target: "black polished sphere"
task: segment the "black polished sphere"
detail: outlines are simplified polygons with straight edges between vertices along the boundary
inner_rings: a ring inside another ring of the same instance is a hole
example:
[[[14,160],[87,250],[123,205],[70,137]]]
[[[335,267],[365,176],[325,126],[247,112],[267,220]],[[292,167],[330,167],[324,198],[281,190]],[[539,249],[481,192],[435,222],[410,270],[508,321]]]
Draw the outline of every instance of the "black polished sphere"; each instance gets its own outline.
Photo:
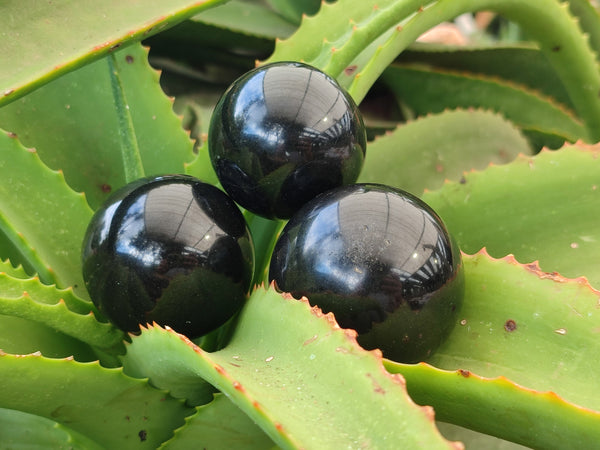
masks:
[[[220,99],[212,115],[209,132],[209,151],[213,166],[224,189],[235,201],[248,210],[267,218],[288,218],[305,203],[320,193],[339,186],[354,183],[362,169],[366,148],[366,135],[361,115],[354,101],[332,78],[310,66],[293,61],[269,64],[250,71],[235,81]]]
[[[116,191],[94,215],[88,227],[82,250],[83,275],[90,297],[101,313],[122,330],[134,332],[139,330],[139,325],[155,322],[193,338],[203,335],[222,325],[240,309],[246,298],[253,274],[254,252],[251,237],[242,214],[235,203],[219,189],[188,176],[174,175],[137,180]]]
[[[269,275],[279,289],[296,297],[306,296],[311,304],[319,306],[324,312],[333,312],[340,327],[356,329],[359,342],[366,349],[380,348],[386,358],[407,363],[420,361],[430,355],[446,338],[455,324],[463,299],[464,284],[461,256],[441,220],[432,209],[419,199],[403,191],[376,184],[356,184],[335,189],[320,195],[300,209],[286,225],[276,244],[272,257]]]

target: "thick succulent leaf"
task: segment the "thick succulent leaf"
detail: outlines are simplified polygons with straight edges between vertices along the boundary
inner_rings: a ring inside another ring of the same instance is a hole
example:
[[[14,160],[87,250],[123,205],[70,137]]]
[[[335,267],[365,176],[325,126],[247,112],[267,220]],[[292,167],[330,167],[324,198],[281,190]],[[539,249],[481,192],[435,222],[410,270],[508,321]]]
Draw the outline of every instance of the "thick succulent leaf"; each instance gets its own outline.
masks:
[[[352,61],[376,40],[387,33],[389,29],[393,29],[402,21],[424,6],[422,1],[381,0],[376,3],[362,0],[339,0],[330,4],[324,2],[318,15],[310,17],[304,17],[297,31],[288,39],[277,42],[275,50],[268,61],[291,60],[301,60],[320,68],[335,78],[341,78],[341,82],[348,85],[354,72],[361,69],[357,66],[351,66]]]
[[[2,446],[7,449],[25,448],[29,449],[66,448],[74,450],[102,450],[101,446],[87,437],[49,419],[15,410],[0,408],[0,434],[2,438]]]
[[[402,65],[411,64],[419,64],[437,68],[484,75],[510,81],[518,85],[523,85],[532,90],[542,93],[571,108],[572,104],[567,91],[546,57],[535,45],[523,43],[493,45],[478,47],[453,46],[433,44],[416,43],[400,54],[396,61]]]
[[[43,164],[35,151],[22,146],[18,140],[10,133],[0,132],[0,208],[2,219],[11,228],[3,228],[2,232],[10,238],[14,229],[22,240],[12,243],[22,249],[21,255],[25,257],[31,254],[31,249],[35,249],[35,254],[40,257],[38,261],[18,260],[12,263],[33,263],[34,268],[44,283],[55,283],[60,287],[73,286],[77,292],[84,292],[81,272],[80,257],[81,242],[92,213],[83,195],[75,192],[67,185],[61,172],[53,171]]]
[[[278,38],[285,38],[292,34],[295,30],[296,26],[276,13],[270,8],[265,5],[258,2],[246,0],[231,0],[224,4],[207,10],[195,16],[190,20],[193,22],[199,22],[218,27],[228,29],[234,32],[270,40]],[[320,5],[320,0],[308,0],[317,5],[316,10]],[[298,5],[300,2],[294,0],[294,4]]]
[[[0,351],[12,354],[28,354],[37,352],[50,358],[58,358],[73,357],[79,361],[92,361],[99,358],[90,346],[76,339],[66,335],[42,323],[14,316],[0,314]]]
[[[485,378],[464,369],[456,371],[445,371],[423,363],[416,366],[398,367],[389,362],[387,369],[394,373],[402,373],[406,379],[409,393],[416,401],[435,405],[435,410],[438,417],[461,424],[470,429],[477,430],[496,435],[532,448],[554,449],[569,448],[594,448],[599,438],[598,428],[600,421],[600,413],[573,405],[551,392],[542,392],[523,387],[502,376],[495,378]],[[472,448],[490,448],[480,445]],[[451,433],[452,438],[459,437]]]
[[[204,139],[203,145],[198,148],[196,158],[190,163],[185,165],[185,173],[196,177],[203,181],[214,185],[215,186],[220,186],[220,183],[211,162],[208,149],[208,141]]]
[[[485,251],[472,256],[464,256],[466,286],[465,299],[458,323],[449,338],[427,362],[432,365],[408,365],[386,362],[388,370],[406,375],[408,391],[416,401],[433,405],[440,420],[448,421],[537,448],[593,447],[600,438],[600,395],[596,395],[597,375],[600,368],[597,333],[600,328],[599,291],[595,290],[583,279],[566,279],[557,274],[542,272],[536,264],[521,265],[512,257],[494,261]]]
[[[475,253],[485,246],[492,256],[500,257],[513,253],[519,262],[527,263],[539,260],[542,270],[551,272],[556,271],[567,277],[586,276],[594,287],[600,287],[600,229],[597,224],[600,207],[600,195],[598,147],[573,146],[556,151],[544,151],[533,157],[522,156],[510,164],[499,166],[491,166],[484,171],[467,173],[461,182],[449,182],[437,191],[424,193],[423,199],[439,213],[463,250],[468,253]]]
[[[29,276],[24,269],[23,266],[13,266],[9,259],[2,261],[0,259],[0,274],[6,274],[15,278],[29,278]]]
[[[358,181],[381,183],[404,189],[417,195],[421,195],[424,189],[435,189],[441,187],[445,179],[459,180],[465,170],[485,168],[489,163],[500,164],[510,162],[520,153],[530,154],[531,150],[528,143],[515,127],[500,116],[491,112],[470,110],[466,111],[458,110],[430,116],[406,124],[370,143],[368,149],[368,156]]]
[[[176,340],[164,341],[162,345],[156,342],[161,347],[156,347],[154,357],[149,357],[150,348],[146,337],[139,342],[140,338],[133,338],[134,346],[128,346],[128,352],[121,358],[125,374],[140,379],[149,378],[152,385],[158,388],[168,390],[173,397],[184,399],[189,406],[205,405],[213,400],[215,389],[211,384],[199,377],[197,371],[190,368],[186,353],[177,350],[182,345]],[[151,332],[143,330],[142,337]],[[160,358],[155,357],[160,354]]]
[[[170,389],[170,382],[195,377],[208,381],[224,393],[279,445],[286,448],[297,447],[339,448],[343,446],[383,447],[400,443],[408,447],[444,448],[448,446],[434,427],[431,410],[417,408],[406,394],[402,379],[389,375],[382,367],[379,353],[363,351],[357,344],[353,335],[338,328],[331,316],[323,316],[317,309],[311,309],[307,303],[282,296],[273,289],[258,288],[252,295],[242,311],[232,339],[226,347],[214,353],[208,353],[195,346],[184,336],[155,327],[143,331],[140,336],[134,337],[123,360],[155,359],[157,364],[175,368],[169,378],[164,376],[165,385],[160,384],[149,374],[150,380],[160,388]]]
[[[438,421],[437,424],[439,431],[448,439],[463,442],[466,449],[504,450],[524,450],[528,448],[516,443],[500,439],[493,436],[477,432],[460,426]]]
[[[507,118],[523,129],[532,129],[552,134],[559,134],[573,142],[586,134],[583,126],[575,119],[571,113],[548,97],[542,96],[522,85],[517,85],[498,79],[484,76],[430,68],[425,66],[415,66],[394,64],[385,71],[382,78],[393,91],[399,100],[420,115],[440,112],[447,108],[465,108],[472,107],[490,109],[501,113]]]
[[[316,17],[304,19],[297,32],[288,39],[277,43],[275,51],[269,60],[303,60],[316,66],[338,79],[358,102],[362,99],[387,66],[405,49],[423,33],[443,21],[452,19],[466,12],[489,9],[503,14],[518,23],[538,42],[564,84],[579,116],[586,122],[586,138],[593,140],[600,139],[600,72],[595,56],[566,5],[552,0],[542,0],[535,2],[515,2],[511,0],[456,0],[452,2],[442,1],[385,0],[374,3],[357,0],[340,0],[330,5],[324,4]]]
[[[48,418],[65,425],[82,434],[106,448],[126,449],[143,447],[154,448],[172,437],[173,431],[184,423],[184,419],[192,410],[184,406],[182,402],[171,397],[165,392],[153,388],[145,381],[128,377],[119,369],[106,369],[95,363],[80,363],[67,359],[49,359],[35,355],[21,356],[2,354],[0,358],[0,376],[3,381],[3,388],[0,394],[0,408],[14,409]]]
[[[516,2],[509,0],[456,0],[452,2],[437,2],[421,10],[407,23],[395,33],[391,34],[388,40],[366,65],[362,73],[355,74],[353,82],[349,89],[354,96],[361,98],[375,80],[393,59],[423,32],[440,23],[468,12],[489,9],[499,13],[519,24],[527,34],[535,39],[562,81],[580,118],[585,122],[586,130],[585,139],[596,142],[600,138],[600,71],[594,52],[590,49],[587,37],[581,33],[577,20],[572,17],[568,9],[568,4],[549,0],[543,0],[535,2]],[[552,29],[553,33],[548,33],[548,29]]]
[[[138,151],[145,174],[183,173],[184,163],[193,160],[192,143],[182,128],[181,120],[173,114],[172,104],[159,87],[158,74],[147,62],[147,50],[136,44],[62,77],[11,104],[0,109],[0,126],[16,134],[26,146],[35,147],[43,161],[52,168],[63,170],[67,181],[75,190],[85,193],[90,204],[95,208],[115,189],[125,184],[127,173],[124,162],[132,160],[135,169],[136,153],[121,144],[129,142]],[[112,87],[116,83],[121,88],[114,97]]]
[[[256,253],[255,261],[254,284],[258,285],[262,283],[268,284],[270,281],[268,278],[269,267],[272,254],[277,240],[287,221],[285,220],[271,220],[263,218],[247,211],[244,211],[244,215],[251,231]]]
[[[589,0],[569,0],[568,4],[571,12],[578,20],[582,30],[588,35],[591,47],[595,50],[597,57],[600,56],[600,8],[597,3]]]
[[[216,448],[242,448],[246,450],[262,450],[275,447],[273,441],[245,414],[223,394],[216,394],[213,401],[207,405],[198,407],[195,415],[186,418],[186,425],[177,430],[173,438],[160,447],[165,450],[187,449],[200,447],[209,449]]]
[[[11,223],[9,219],[0,212],[0,257],[7,259],[9,266],[13,262],[23,268],[28,277],[36,273],[45,283],[50,284],[56,283],[55,276],[36,250],[28,243],[25,236]]]
[[[5,274],[0,274],[0,314],[27,319],[43,324],[51,328],[88,344],[102,348],[110,348],[118,346],[124,338],[123,333],[107,322],[99,322],[94,315],[94,309],[91,303],[77,297],[71,289],[65,290],[60,290],[52,286],[43,285],[37,278],[25,280],[11,277]]]
[[[313,15],[317,13],[321,5],[325,1],[319,0],[266,0],[280,14],[288,20],[294,23],[300,23],[301,19],[304,14]]]
[[[296,25],[285,19],[265,3],[251,0],[231,0],[223,4],[207,10],[145,41],[152,49],[152,62],[166,69],[194,79],[228,84],[233,76],[239,75],[253,67],[256,59],[263,59],[272,53],[275,39],[286,38],[295,31]],[[176,82],[172,88],[177,89]]]
[[[172,0],[168,2],[157,0],[139,2],[81,0],[76,2],[61,0],[48,3],[41,3],[35,0],[9,0],[0,4],[0,27],[3,37],[0,51],[0,98],[0,105],[10,102],[49,81],[105,55],[119,47],[145,38],[190,17],[207,8],[223,2],[219,0],[192,1],[188,0]]]

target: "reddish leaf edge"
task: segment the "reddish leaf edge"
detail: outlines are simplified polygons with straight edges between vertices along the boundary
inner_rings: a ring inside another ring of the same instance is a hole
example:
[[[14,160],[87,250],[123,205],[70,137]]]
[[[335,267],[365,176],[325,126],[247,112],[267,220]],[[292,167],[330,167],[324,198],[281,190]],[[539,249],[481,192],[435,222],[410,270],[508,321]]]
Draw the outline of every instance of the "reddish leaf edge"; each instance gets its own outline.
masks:
[[[63,75],[130,45],[134,43],[150,37],[196,15],[203,10],[211,7],[216,0],[198,0],[183,11],[179,10],[150,19],[135,29],[122,32],[118,36],[96,44],[82,50],[69,61],[61,61],[36,78],[30,78],[19,86],[7,86],[0,94],[0,107],[22,97],[53,80]]]
[[[568,278],[557,272],[546,272],[541,269],[538,260],[528,263],[520,263],[513,254],[509,254],[500,258],[496,258],[490,255],[485,246],[477,252],[471,255],[461,251],[462,256],[469,258],[483,257],[495,262],[500,261],[519,267],[543,280],[550,280],[556,283],[572,283],[577,284],[587,290],[598,298],[598,307],[600,307],[600,290],[593,287],[585,276],[581,276],[574,278]],[[462,376],[466,378],[472,376],[481,381],[498,382],[506,383],[521,390],[548,397],[548,398],[585,412],[596,414],[600,421],[600,411],[596,411],[592,409],[577,405],[568,401],[553,391],[539,391],[519,384],[502,375],[495,377],[483,377],[465,369],[449,370],[440,369],[425,362],[421,362],[416,364],[426,367],[445,373],[454,373]],[[410,366],[412,365],[399,363],[383,358],[384,367],[389,368],[393,366]],[[599,152],[600,150],[600,145],[596,145]]]
[[[389,372],[385,366],[385,360],[380,349],[366,350],[359,345],[356,338],[358,334],[355,330],[340,327],[332,313],[325,313],[317,306],[312,306],[304,295],[298,300],[289,293],[279,292],[276,287],[272,281],[267,289],[264,282],[255,286],[255,290],[261,289],[274,290],[279,293],[283,300],[288,301],[300,302],[318,319],[326,322],[333,332],[341,332],[353,348],[351,351],[371,355],[376,361],[382,375],[390,379],[402,389],[407,401],[415,410],[420,412],[433,426],[436,432],[448,443],[449,447],[458,450],[465,450],[464,444],[459,441],[449,441],[443,437],[435,425],[435,412],[433,407],[428,405],[420,405],[411,398],[406,388],[406,380],[402,374]],[[146,329],[157,329],[176,336],[204,360],[211,364],[216,374],[227,381],[229,385],[233,387],[237,394],[246,397],[258,414],[271,422],[283,441],[289,443],[296,448],[301,448],[300,443],[295,442],[293,438],[285,428],[275,418],[270,416],[259,400],[248,393],[242,384],[237,381],[225,368],[211,359],[211,353],[202,349],[186,336],[177,332],[168,326],[163,327],[154,322],[141,327],[142,332]],[[214,385],[213,378],[205,380]]]
[[[426,64],[418,63],[401,63],[395,62],[389,67],[393,68],[406,69],[418,71],[425,71],[450,76],[458,77],[470,80],[482,81],[519,91],[537,98],[546,102],[569,118],[580,127],[584,127],[582,120],[573,109],[540,90],[522,83],[510,80],[497,75],[487,75],[476,73],[466,70],[451,69],[436,67],[431,67]],[[558,130],[550,130],[555,132]]]
[[[454,374],[466,378],[472,378],[485,383],[498,384],[519,390],[546,399],[551,402],[555,402],[559,403],[565,407],[571,409],[587,414],[594,415],[600,422],[600,412],[593,409],[578,405],[567,400],[552,390],[542,391],[522,385],[513,381],[504,375],[500,375],[496,377],[485,377],[477,374],[469,370],[462,369],[452,370],[446,370],[438,368],[426,362],[420,362],[412,366],[418,366],[435,372],[447,374]],[[394,366],[400,367],[408,365],[388,360],[384,360],[385,366],[393,371]]]
[[[600,410],[583,406],[567,399],[553,390],[539,390],[516,382],[504,375],[489,377],[482,376],[473,371],[460,368],[453,370],[443,369],[426,362],[407,364],[384,359],[383,362],[386,369],[393,373],[402,373],[405,377],[409,394],[418,402],[430,404],[438,411],[438,420],[455,424],[527,446],[546,448],[552,442],[556,445],[560,445],[545,436],[532,437],[515,434],[506,430],[500,432],[498,428],[486,426],[471,418],[471,414],[490,414],[494,417],[500,418],[503,413],[497,410],[487,411],[485,402],[479,406],[477,398],[471,398],[470,391],[479,385],[480,396],[487,396],[491,392],[511,392],[523,401],[532,402],[543,408],[545,416],[537,419],[561,420],[568,411],[568,422],[577,429],[569,429],[570,437],[576,440],[580,437],[582,446],[589,445],[591,437],[586,435],[586,427],[593,427],[600,422]],[[498,258],[491,256],[484,247],[472,255],[461,252],[463,258],[486,258],[493,262],[502,262],[519,268],[529,274],[554,283],[569,283],[577,285],[598,298],[597,306],[600,307],[600,290],[594,288],[584,276],[569,279],[557,272],[544,272],[537,261],[525,264],[521,263],[511,254]],[[449,399],[456,398],[463,398],[462,410],[467,409],[470,414],[462,414],[456,411],[456,405]],[[529,413],[517,409],[510,415],[516,417]],[[433,393],[429,390],[428,386],[432,387]],[[562,428],[570,426],[566,423]]]

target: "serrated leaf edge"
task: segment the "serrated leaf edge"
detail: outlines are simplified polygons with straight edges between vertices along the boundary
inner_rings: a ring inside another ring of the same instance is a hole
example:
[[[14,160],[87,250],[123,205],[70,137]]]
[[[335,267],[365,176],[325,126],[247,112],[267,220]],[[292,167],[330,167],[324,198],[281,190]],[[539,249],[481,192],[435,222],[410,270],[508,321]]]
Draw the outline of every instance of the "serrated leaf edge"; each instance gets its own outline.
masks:
[[[371,355],[376,361],[382,375],[388,378],[395,384],[400,385],[407,402],[417,411],[433,426],[434,432],[439,434],[449,446],[459,450],[465,448],[461,442],[448,441],[440,434],[435,425],[435,413],[433,407],[426,405],[419,405],[412,400],[406,389],[406,382],[403,375],[391,373],[385,368],[382,354],[379,349],[365,350],[359,345],[356,339],[357,334],[355,330],[341,328],[335,319],[333,313],[323,313],[318,306],[311,306],[307,298],[303,296],[298,300],[288,293],[279,293],[285,300],[303,303],[315,317],[326,322],[333,332],[341,332],[355,351]],[[246,397],[256,410],[260,414],[272,423],[283,440],[289,442],[292,446],[297,446],[283,426],[267,414],[258,400],[249,395],[241,383],[234,379],[224,367],[212,362],[210,354],[199,347],[186,336],[178,333],[168,326],[163,327],[154,323],[140,328],[145,329],[155,328],[175,335],[195,352],[211,363],[215,371],[232,385],[234,389]],[[265,289],[266,293],[269,289],[277,290],[273,281],[267,290],[263,282],[256,289]]]
[[[580,134],[576,136],[569,136],[569,139],[574,141],[585,133],[584,125],[576,113],[567,106],[548,95],[538,90],[517,82],[505,79],[499,76],[491,75],[478,74],[464,70],[457,70],[442,68],[436,68],[432,69],[422,64],[415,63],[405,64],[394,63],[390,67],[406,68],[410,70],[425,71],[429,73],[440,73],[445,76],[452,76],[464,79],[488,83],[497,86],[514,90],[537,99],[546,103],[554,110],[563,114],[572,121],[573,124],[580,128]],[[547,129],[543,131],[563,135],[565,130]],[[503,115],[503,111],[498,111],[488,108],[489,109]],[[531,127],[531,125],[523,125],[523,127]]]
[[[592,154],[593,159],[597,159],[600,155],[600,142],[595,144],[589,144],[581,140],[571,143],[567,143],[558,149],[554,150],[546,147],[542,148],[536,155],[527,155],[520,152],[513,161],[505,164],[501,164],[490,162],[485,168],[477,170],[473,169],[464,172],[460,181],[445,179],[443,184],[440,188],[433,190],[425,189],[423,193],[433,193],[441,191],[445,186],[450,185],[463,184],[468,183],[468,178],[473,174],[481,174],[488,170],[503,166],[505,167],[513,164],[526,163],[533,167],[537,159],[548,154],[555,154],[562,151],[569,150]]]
[[[579,285],[594,295],[598,297],[598,307],[600,307],[600,290],[593,287],[585,276],[581,276],[574,278],[569,278],[562,275],[558,272],[546,272],[541,269],[538,259],[527,263],[520,262],[512,253],[499,258],[495,258],[489,254],[486,247],[483,247],[477,252],[471,255],[463,254],[472,257],[483,257],[495,262],[502,261],[515,266],[519,267],[543,280],[550,280],[557,283],[570,283]]]

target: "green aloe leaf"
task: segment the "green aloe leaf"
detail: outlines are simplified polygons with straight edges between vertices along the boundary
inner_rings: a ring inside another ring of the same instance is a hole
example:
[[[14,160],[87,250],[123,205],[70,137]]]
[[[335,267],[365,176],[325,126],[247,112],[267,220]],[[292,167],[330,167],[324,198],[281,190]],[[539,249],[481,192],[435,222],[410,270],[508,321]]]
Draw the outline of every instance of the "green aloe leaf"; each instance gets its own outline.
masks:
[[[304,14],[313,15],[317,13],[321,5],[325,1],[319,0],[266,0],[270,5],[284,17],[288,20],[294,23],[300,23],[301,20]]]
[[[136,152],[126,151],[122,154],[122,138],[138,149],[145,174],[183,173],[185,164],[194,158],[191,141],[182,128],[181,120],[173,114],[172,103],[163,93],[159,84],[159,74],[147,63],[147,50],[136,44],[55,80],[34,92],[0,109],[0,126],[16,134],[26,146],[35,147],[43,161],[52,168],[63,170],[68,183],[77,191],[84,192],[90,204],[95,208],[115,189],[125,184],[127,171],[123,161],[134,158],[133,173],[136,173]],[[115,82],[119,87],[117,100],[121,99],[116,105],[112,87]],[[120,119],[126,120],[122,127]]]
[[[552,0],[542,0],[535,2],[515,2],[511,0],[464,0],[442,1],[385,0],[374,3],[357,0],[339,0],[331,5],[324,4],[317,16],[304,20],[296,33],[286,40],[277,43],[275,51],[269,60],[303,60],[320,68],[338,80],[359,103],[388,65],[423,33],[441,22],[452,19],[463,13],[479,10],[493,10],[520,24],[537,42],[563,82],[578,114],[586,124],[586,138],[593,140],[600,139],[600,73],[596,59],[578,25],[568,10],[568,6]]]
[[[24,269],[23,266],[14,266],[8,259],[4,261],[0,260],[0,274],[6,274],[15,278],[29,278],[29,276]]]
[[[459,180],[465,170],[482,169],[490,163],[500,164],[510,162],[520,153],[530,154],[531,150],[526,140],[512,124],[493,112],[470,110],[457,110],[429,116],[410,122],[379,138],[369,144],[368,155],[359,179],[360,182],[373,182],[393,185],[420,196],[424,189],[438,189],[446,179]]]
[[[477,432],[460,426],[438,421],[437,424],[438,428],[443,435],[450,440],[459,441],[464,444],[466,449],[504,450],[525,450],[528,448],[516,443],[497,438],[493,436]]]
[[[228,29],[249,36],[253,36],[271,40],[285,38],[292,34],[296,27],[295,25],[274,12],[273,9],[259,2],[244,0],[231,0],[226,3],[207,10],[195,16],[190,20],[193,22],[200,22],[217,27]],[[317,11],[320,4],[320,0],[308,0],[317,4]],[[294,1],[296,5],[301,2]]]
[[[35,151],[24,147],[20,143],[12,134],[0,132],[0,177],[3,181],[0,187],[0,209],[1,213],[0,230],[4,235],[0,239],[9,240],[17,236],[20,240],[10,242],[19,249],[23,258],[12,263],[31,263],[43,282],[56,284],[60,287],[73,286],[77,292],[84,292],[80,261],[80,250],[83,237],[92,213],[83,195],[75,192],[67,185],[61,172],[51,170],[43,164]],[[34,249],[37,260],[28,259]]]
[[[394,64],[384,71],[382,78],[393,91],[399,100],[420,115],[440,112],[447,108],[466,108],[471,107],[489,109],[499,112],[523,129],[531,129],[564,136],[568,140],[575,141],[585,134],[585,129],[571,113],[548,97],[544,97],[520,85],[516,85],[506,81],[484,76],[430,68],[423,66],[410,66]]]
[[[568,4],[571,12],[578,20],[582,30],[588,35],[591,47],[595,50],[597,57],[600,57],[600,9],[597,3],[589,0],[570,0]]]
[[[196,177],[205,182],[212,184],[216,186],[220,186],[220,183],[212,165],[208,149],[208,142],[206,139],[202,146],[198,148],[198,153],[195,159],[190,163],[185,165],[185,173]]]
[[[67,426],[106,448],[117,448],[122,449],[139,448],[141,444],[149,448],[156,448],[163,442],[171,438],[174,430],[184,424],[184,418],[193,411],[184,406],[182,402],[171,397],[165,392],[153,388],[145,381],[131,378],[123,374],[121,369],[106,369],[95,363],[80,363],[67,359],[49,359],[34,355],[26,356],[1,354],[0,359],[0,376],[3,380],[3,388],[0,394],[0,407],[18,410],[50,419]]]
[[[415,64],[436,68],[500,78],[518,85],[522,85],[550,97],[572,109],[573,107],[567,91],[548,60],[538,47],[533,44],[519,42],[510,45],[505,43],[479,47],[450,46],[446,45],[416,43],[397,57],[397,62],[402,65]]]
[[[599,291],[595,290],[583,279],[567,279],[557,274],[542,272],[536,264],[521,265],[512,257],[496,260],[483,251],[473,256],[464,255],[466,287],[465,300],[457,325],[449,338],[427,362],[432,365],[406,365],[385,361],[388,370],[406,375],[408,391],[416,401],[433,405],[440,419],[537,448],[593,447],[600,438],[600,396],[595,393],[600,362],[595,356],[598,351],[597,333],[600,328]]]
[[[519,262],[530,263],[538,259],[543,271],[556,271],[567,277],[586,276],[595,287],[600,286],[600,261],[597,256],[600,249],[600,229],[597,225],[598,211],[600,207],[600,187],[598,176],[600,165],[597,147],[574,146],[555,151],[544,151],[533,157],[522,156],[510,164],[490,167],[480,172],[466,173],[462,182],[449,182],[437,191],[424,193],[423,199],[438,212],[454,235],[462,250],[468,253],[474,253],[485,247],[492,256],[498,257],[513,253]]]
[[[246,450],[262,450],[275,447],[273,441],[245,414],[223,394],[216,394],[211,403],[197,408],[197,413],[186,418],[186,424],[175,432],[174,437],[161,446],[162,450],[170,450],[196,448],[242,448]]]
[[[88,344],[102,348],[109,348],[117,346],[124,338],[123,333],[110,324],[99,322],[93,313],[94,309],[90,302],[80,299],[70,290],[59,290],[52,286],[43,285],[38,279],[31,279],[25,280],[14,278],[4,274],[0,274],[0,314],[28,319],[42,324]]]
[[[42,323],[15,316],[0,314],[0,351],[16,355],[38,353],[50,358],[59,358],[72,357],[79,361],[92,361],[99,358],[93,349],[79,340],[58,331]]]
[[[50,448],[63,448],[87,450],[100,450],[103,448],[95,442],[63,425],[40,416],[25,413],[20,411],[0,408],[0,430],[2,437],[2,443],[3,447],[8,449],[19,448],[37,449]]]
[[[93,0],[81,0],[76,2],[61,0],[49,3],[41,3],[34,0],[9,0],[0,4],[0,25],[4,38],[0,47],[0,67],[4,68],[0,73],[0,105],[5,104],[70,71],[104,56],[120,47],[152,35],[221,2],[217,0],[192,1],[186,0],[172,0],[168,2],[152,0],[141,3],[110,0],[99,3]],[[22,31],[25,23],[26,32]]]
[[[380,354],[361,350],[352,334],[339,329],[332,320],[304,302],[297,301],[278,294],[274,289],[259,288],[252,295],[242,311],[232,339],[226,347],[214,353],[206,353],[181,335],[155,327],[143,331],[140,336],[133,337],[123,363],[147,359],[147,375],[158,388],[170,389],[170,384],[195,377],[208,381],[224,393],[279,445],[285,448],[302,447],[337,448],[344,446],[383,447],[400,443],[408,448],[417,446],[436,448],[448,446],[435,428],[430,410],[417,408],[407,396],[401,379],[388,375],[381,365]],[[174,367],[169,377],[153,378],[153,371],[164,372]]]

